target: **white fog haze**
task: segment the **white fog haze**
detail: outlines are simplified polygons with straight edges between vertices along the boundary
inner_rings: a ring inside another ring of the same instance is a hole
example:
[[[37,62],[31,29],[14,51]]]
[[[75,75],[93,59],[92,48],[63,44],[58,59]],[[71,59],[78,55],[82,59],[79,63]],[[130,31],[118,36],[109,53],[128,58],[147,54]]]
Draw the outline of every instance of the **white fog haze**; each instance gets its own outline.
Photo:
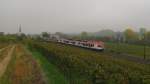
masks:
[[[91,32],[95,32],[104,29],[112,29],[116,31],[120,31],[125,29],[129,27],[135,29],[133,30],[137,30],[142,27],[149,29],[150,29],[150,0],[0,0],[0,31],[3,32],[7,32],[14,33],[18,31],[18,24],[21,24],[23,32],[26,33],[39,33],[44,31],[49,32],[56,32],[75,33],[83,31]]]

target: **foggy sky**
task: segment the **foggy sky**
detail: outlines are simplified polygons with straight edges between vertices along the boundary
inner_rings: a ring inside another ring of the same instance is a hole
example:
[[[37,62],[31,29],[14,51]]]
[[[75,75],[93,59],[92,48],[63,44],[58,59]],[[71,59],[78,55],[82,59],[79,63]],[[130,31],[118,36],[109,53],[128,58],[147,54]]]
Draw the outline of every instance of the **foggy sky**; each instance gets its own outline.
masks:
[[[150,29],[150,0],[0,0],[0,31],[14,33],[18,31],[18,24],[21,24],[23,32],[28,33],[39,33],[45,31],[50,32],[54,32],[58,31],[62,32],[73,33],[84,31],[92,32],[97,31],[103,29],[113,29],[117,31],[119,31],[123,30],[128,27],[132,27],[136,30],[140,28],[140,27],[144,27],[148,29]]]

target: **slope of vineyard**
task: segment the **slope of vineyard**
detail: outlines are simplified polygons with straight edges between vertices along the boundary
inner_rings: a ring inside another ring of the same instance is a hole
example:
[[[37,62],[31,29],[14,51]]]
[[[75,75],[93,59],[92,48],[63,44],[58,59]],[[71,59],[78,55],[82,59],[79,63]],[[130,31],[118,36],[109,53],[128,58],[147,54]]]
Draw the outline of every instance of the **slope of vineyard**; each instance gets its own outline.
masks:
[[[65,73],[64,74],[68,79],[70,82],[70,84],[149,84],[150,82],[150,66],[148,65],[140,64],[133,62],[119,59],[115,59],[111,57],[104,54],[99,53],[92,51],[79,48],[65,45],[54,43],[45,43],[39,42],[41,43],[36,43],[32,42],[31,44],[30,42],[30,47],[35,49],[42,53],[50,62],[58,66],[61,71]]]

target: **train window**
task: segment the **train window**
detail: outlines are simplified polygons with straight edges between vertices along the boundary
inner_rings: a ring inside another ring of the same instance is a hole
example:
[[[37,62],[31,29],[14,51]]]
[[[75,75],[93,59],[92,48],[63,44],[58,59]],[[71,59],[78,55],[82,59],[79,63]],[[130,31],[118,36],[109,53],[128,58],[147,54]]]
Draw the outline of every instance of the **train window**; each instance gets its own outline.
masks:
[[[83,43],[83,46],[85,46],[87,45]]]
[[[90,44],[90,47],[92,47],[92,44]]]
[[[75,44],[75,42],[72,42],[72,44]]]
[[[92,47],[94,47],[94,44],[92,44]]]
[[[98,45],[98,47],[101,47],[101,45]]]
[[[92,47],[92,44],[89,45]]]

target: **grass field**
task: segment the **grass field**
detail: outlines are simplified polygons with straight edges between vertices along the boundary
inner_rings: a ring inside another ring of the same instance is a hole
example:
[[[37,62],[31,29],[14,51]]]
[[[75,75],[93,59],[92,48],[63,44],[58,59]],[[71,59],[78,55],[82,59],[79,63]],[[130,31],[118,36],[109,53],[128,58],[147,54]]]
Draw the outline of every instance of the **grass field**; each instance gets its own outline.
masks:
[[[121,44],[113,43],[106,43],[105,46],[106,46],[106,50],[108,50],[112,52],[121,53],[129,54],[135,56],[143,57],[144,55],[144,46],[131,44],[127,44],[119,43]],[[146,48],[146,57],[149,58],[150,58],[150,48],[148,45]]]

